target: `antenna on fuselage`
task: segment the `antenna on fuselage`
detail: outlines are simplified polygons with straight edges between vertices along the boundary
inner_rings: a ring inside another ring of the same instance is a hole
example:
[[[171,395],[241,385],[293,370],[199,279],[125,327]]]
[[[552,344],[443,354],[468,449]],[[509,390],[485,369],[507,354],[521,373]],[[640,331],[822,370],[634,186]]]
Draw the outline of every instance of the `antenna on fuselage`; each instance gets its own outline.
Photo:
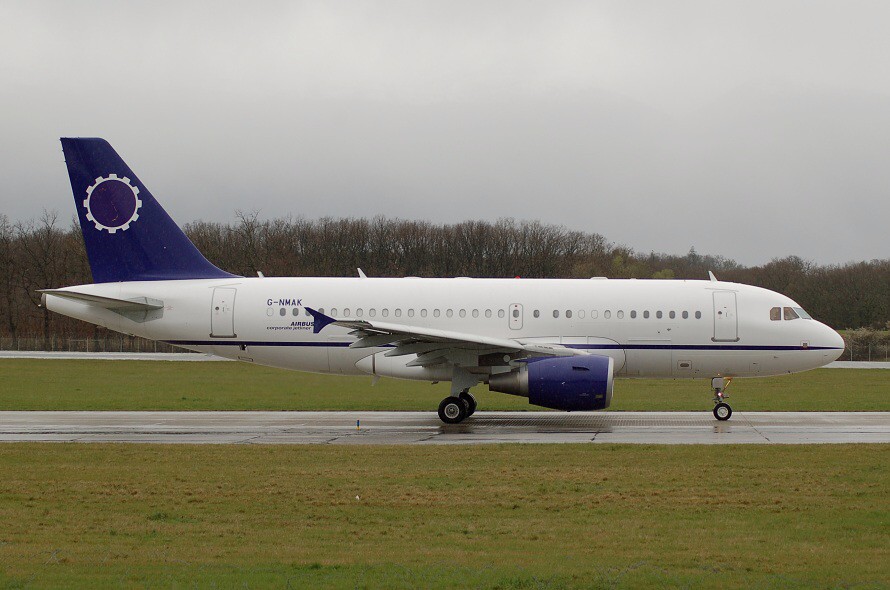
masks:
[[[361,268],[357,268],[358,274],[360,279],[366,279],[367,277],[366,275]]]
[[[711,282],[718,282],[718,280],[715,276],[713,272],[709,270],[708,273],[709,277]]]

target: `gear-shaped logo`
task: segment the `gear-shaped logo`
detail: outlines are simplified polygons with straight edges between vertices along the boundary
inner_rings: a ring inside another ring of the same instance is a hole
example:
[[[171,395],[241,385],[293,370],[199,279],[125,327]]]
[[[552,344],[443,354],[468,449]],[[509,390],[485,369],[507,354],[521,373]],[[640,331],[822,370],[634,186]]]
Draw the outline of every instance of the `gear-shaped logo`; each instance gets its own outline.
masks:
[[[87,219],[92,222],[97,230],[105,230],[111,234],[129,229],[131,223],[138,220],[142,201],[138,198],[139,188],[130,183],[130,179],[126,177],[120,178],[115,174],[110,174],[106,177],[97,177],[95,183],[86,190],[87,197],[83,202],[86,212]]]

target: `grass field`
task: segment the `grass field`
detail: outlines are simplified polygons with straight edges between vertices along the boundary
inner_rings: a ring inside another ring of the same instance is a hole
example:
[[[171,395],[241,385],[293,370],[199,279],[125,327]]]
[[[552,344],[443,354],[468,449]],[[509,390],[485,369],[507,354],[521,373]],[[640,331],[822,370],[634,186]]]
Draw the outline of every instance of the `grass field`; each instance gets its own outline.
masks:
[[[543,588],[627,588],[661,586],[703,588],[885,588],[890,582],[890,445],[738,446],[503,445],[462,447],[366,447],[288,446],[181,446],[180,445],[0,444],[0,587],[144,587]]]
[[[0,410],[434,410],[448,391],[448,385],[384,379],[372,388],[369,377],[339,377],[301,373],[231,362],[187,362],[0,359]],[[736,380],[728,391],[734,409],[744,411],[890,411],[890,370],[823,369],[781,377]],[[611,410],[711,410],[708,380],[617,380]],[[537,410],[523,398],[488,392],[484,385],[473,389],[482,410]]]

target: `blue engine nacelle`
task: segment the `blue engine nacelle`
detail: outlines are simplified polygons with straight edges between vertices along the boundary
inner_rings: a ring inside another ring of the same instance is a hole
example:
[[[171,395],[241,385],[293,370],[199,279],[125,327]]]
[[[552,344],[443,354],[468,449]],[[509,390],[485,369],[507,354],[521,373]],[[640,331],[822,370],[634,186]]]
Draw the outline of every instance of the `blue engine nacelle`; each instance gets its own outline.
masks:
[[[492,375],[489,380],[489,390],[527,397],[530,404],[555,409],[574,411],[598,410],[608,408],[611,402],[613,387],[613,359],[605,356],[590,355],[567,357],[530,359],[523,368],[517,371]]]

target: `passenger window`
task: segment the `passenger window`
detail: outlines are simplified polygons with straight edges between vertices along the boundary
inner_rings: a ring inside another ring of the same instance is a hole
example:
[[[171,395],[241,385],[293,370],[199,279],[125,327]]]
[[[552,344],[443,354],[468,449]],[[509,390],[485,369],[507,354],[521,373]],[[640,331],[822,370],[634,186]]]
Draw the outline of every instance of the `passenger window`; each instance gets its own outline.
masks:
[[[466,311],[465,309],[461,309],[459,312],[459,316],[462,318],[465,318],[466,316]]]
[[[337,308],[332,308],[331,311],[330,315],[333,317],[335,317],[337,314]]]
[[[427,316],[427,311],[425,308],[420,310],[420,316],[424,318],[428,317]]]
[[[671,319],[675,319],[676,315],[675,311],[670,311],[669,314],[669,318]]]
[[[578,316],[580,319],[584,319],[585,315],[585,311],[583,310],[579,310],[578,312]]]
[[[491,318],[492,316],[492,312],[490,309],[486,309],[484,314],[486,318]]]
[[[356,316],[358,317],[362,317],[364,312],[362,308],[358,308],[356,311]]]
[[[663,315],[662,311],[657,311],[656,314],[656,318],[658,319],[662,319]]]
[[[450,318],[453,317],[453,310],[449,309],[446,312],[446,317]]]
[[[539,318],[540,316],[540,311],[538,310],[534,310],[533,313],[533,317],[535,318]]]
[[[619,310],[617,313],[617,317],[618,319],[622,319],[624,318],[624,314],[623,310]]]
[[[558,310],[554,310],[553,313],[553,317],[555,318],[559,318],[559,312]]]
[[[570,310],[566,310],[565,314],[566,316],[566,318],[571,319],[572,317],[572,311]]]
[[[472,313],[472,317],[474,318],[478,318],[479,316],[479,310],[477,309],[473,309]]]
[[[498,310],[498,317],[502,319],[505,317],[505,312],[503,309],[499,309],[501,310]]]
[[[394,313],[395,317],[401,317],[401,314],[402,312],[400,308],[397,308]]]
[[[799,319],[798,314],[790,307],[783,307],[784,315],[784,320],[790,320]]]
[[[611,317],[611,312],[610,310],[606,310],[605,312],[604,310],[604,318],[606,319],[610,319]]]
[[[695,318],[697,319],[701,319],[702,315],[700,311],[696,311],[695,314]]]
[[[632,310],[630,313],[630,317],[633,319],[635,319],[637,317],[637,313],[636,310]]]
[[[388,317],[389,312],[387,308],[384,308],[381,313],[382,317]]]
[[[285,316],[287,312],[286,308],[282,307],[279,312],[280,316]]]
[[[684,319],[688,319],[689,316],[688,311],[683,311],[682,314],[682,318]]]
[[[650,316],[650,312],[647,310],[643,312],[643,317],[644,319],[648,319]]]
[[[293,308],[292,313],[293,316],[298,316],[299,314],[299,308]]]
[[[371,317],[375,317],[376,315],[376,310],[373,308],[369,310],[369,316]]]
[[[325,314],[324,313],[324,308],[319,307],[321,308],[318,309],[319,313]],[[308,315],[312,315],[307,310],[306,314]]]
[[[345,307],[343,311],[344,317],[349,317],[350,315],[350,309]]]
[[[597,310],[592,310],[590,313],[590,317],[591,319],[595,319],[598,317],[598,313]]]
[[[440,313],[441,313],[439,309],[434,309],[433,314],[433,316],[437,318],[440,317]]]

